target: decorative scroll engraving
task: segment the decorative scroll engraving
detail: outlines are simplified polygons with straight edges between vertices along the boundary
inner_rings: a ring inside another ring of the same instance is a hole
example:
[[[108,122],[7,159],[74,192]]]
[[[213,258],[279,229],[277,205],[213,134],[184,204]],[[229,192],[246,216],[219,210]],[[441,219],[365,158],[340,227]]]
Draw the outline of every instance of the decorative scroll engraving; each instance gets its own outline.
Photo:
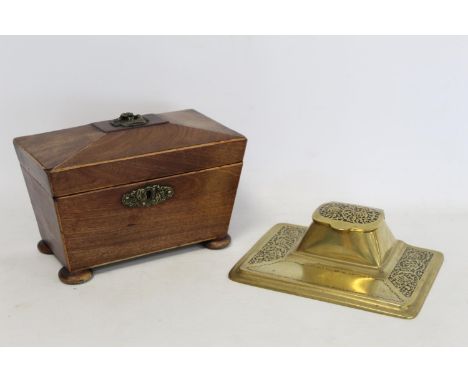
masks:
[[[303,237],[307,229],[306,227],[288,226],[282,226],[274,236],[263,246],[261,250],[248,261],[249,264],[256,264],[279,260],[287,255]]]
[[[173,188],[169,186],[159,185],[150,185],[132,191],[123,195],[121,200],[123,205],[130,208],[141,207],[150,207],[161,203],[171,198],[174,194]]]
[[[407,298],[411,297],[419,281],[422,277],[430,261],[433,256],[432,252],[427,251],[412,247],[407,247],[397,264],[388,277],[389,281]]]
[[[360,224],[368,224],[377,221],[381,214],[381,211],[367,207],[349,204],[332,202],[333,203],[327,203],[319,207],[319,212],[323,217],[328,218],[333,220],[342,221],[349,223]]]

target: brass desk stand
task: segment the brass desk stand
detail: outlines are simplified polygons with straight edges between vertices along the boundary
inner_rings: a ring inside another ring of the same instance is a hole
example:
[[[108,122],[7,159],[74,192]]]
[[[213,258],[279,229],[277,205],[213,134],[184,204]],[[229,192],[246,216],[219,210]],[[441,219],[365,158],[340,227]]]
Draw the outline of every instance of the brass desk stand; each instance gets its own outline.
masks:
[[[332,202],[321,205],[313,214],[313,222],[309,228],[290,224],[278,224],[271,228],[234,267],[229,275],[232,280],[248,284],[398,317],[405,318],[414,318],[420,310],[443,261],[442,253],[431,250],[414,247],[395,239],[384,221],[384,211],[377,209],[341,203]]]

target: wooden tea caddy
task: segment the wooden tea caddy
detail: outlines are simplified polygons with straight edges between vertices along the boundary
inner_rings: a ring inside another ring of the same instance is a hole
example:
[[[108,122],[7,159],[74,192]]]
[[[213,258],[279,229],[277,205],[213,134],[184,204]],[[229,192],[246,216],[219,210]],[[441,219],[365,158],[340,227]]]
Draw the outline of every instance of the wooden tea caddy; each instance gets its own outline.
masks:
[[[68,284],[80,284],[92,278],[92,268],[168,249],[201,242],[210,249],[222,249],[230,243],[228,228],[242,167],[242,163],[247,140],[244,136],[191,109],[161,114],[136,115],[126,112],[116,119],[52,132],[16,138],[14,144],[28,190],[42,239],[38,244],[39,251],[46,254],[54,254],[63,265],[59,273],[60,280]]]

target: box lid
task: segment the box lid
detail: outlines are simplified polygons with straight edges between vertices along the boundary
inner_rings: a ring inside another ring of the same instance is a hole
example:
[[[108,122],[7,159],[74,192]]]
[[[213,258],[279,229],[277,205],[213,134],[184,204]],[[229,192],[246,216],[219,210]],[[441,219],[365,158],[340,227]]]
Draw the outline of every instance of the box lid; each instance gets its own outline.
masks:
[[[183,173],[242,162],[247,138],[194,110],[183,110],[161,114],[150,114],[128,118],[124,116],[116,120],[99,122],[73,128],[16,138],[14,144],[22,166],[53,196],[62,196]]]

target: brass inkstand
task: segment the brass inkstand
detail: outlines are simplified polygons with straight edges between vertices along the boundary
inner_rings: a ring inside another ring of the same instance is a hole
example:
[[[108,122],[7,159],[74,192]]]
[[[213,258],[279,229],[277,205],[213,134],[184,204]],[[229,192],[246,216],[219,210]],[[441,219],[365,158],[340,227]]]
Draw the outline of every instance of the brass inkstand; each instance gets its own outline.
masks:
[[[443,254],[436,251],[415,247],[395,239],[385,222],[383,210],[349,204],[332,202],[320,205],[313,215],[313,222],[309,228],[290,224],[278,224],[269,230],[235,266],[230,273],[230,278],[235,281],[307,297],[403,318],[414,318],[420,310],[443,261]]]

